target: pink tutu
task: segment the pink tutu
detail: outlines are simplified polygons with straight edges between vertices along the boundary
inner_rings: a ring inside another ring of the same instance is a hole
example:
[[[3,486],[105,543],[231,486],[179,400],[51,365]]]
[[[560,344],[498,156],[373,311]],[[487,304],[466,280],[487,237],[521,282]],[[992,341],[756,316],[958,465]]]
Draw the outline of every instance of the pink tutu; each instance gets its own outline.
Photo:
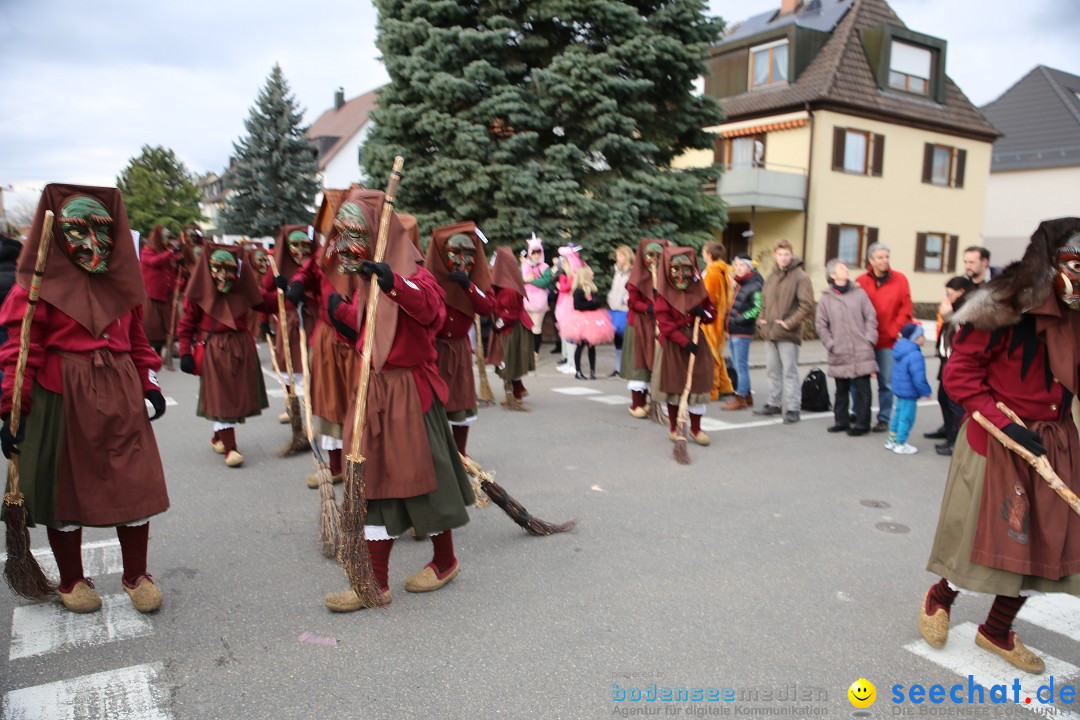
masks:
[[[569,318],[571,313],[575,312],[573,308],[574,306],[572,294],[568,291],[559,290],[554,311],[556,322],[557,322],[561,337],[566,337],[563,333],[563,326],[569,322]]]
[[[607,309],[601,309],[586,311],[575,311],[571,303],[569,314],[568,312],[565,322],[560,325],[560,334],[562,338],[575,343],[585,342],[591,345],[598,345],[611,343],[615,335],[615,329]]]

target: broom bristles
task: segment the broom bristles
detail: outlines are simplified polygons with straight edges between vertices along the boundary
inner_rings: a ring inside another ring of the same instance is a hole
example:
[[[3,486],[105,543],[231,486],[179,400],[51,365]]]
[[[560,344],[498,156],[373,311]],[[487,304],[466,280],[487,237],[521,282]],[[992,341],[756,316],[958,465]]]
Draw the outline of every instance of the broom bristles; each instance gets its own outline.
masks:
[[[17,498],[4,497],[7,557],[4,567],[5,580],[13,593],[30,600],[44,600],[56,593],[56,587],[45,575],[30,549],[30,538],[26,522],[26,512],[20,492]]]
[[[333,558],[337,557],[341,534],[341,519],[332,480],[332,474],[329,467],[323,463],[317,463],[316,472],[320,496],[319,537],[321,551],[324,557]]]
[[[338,560],[349,580],[351,587],[364,607],[378,607],[384,604],[381,593],[375,581],[364,531],[366,516],[366,507],[363,501],[364,485],[364,464],[347,456],[346,460],[344,496],[341,511],[341,530],[338,548]]]
[[[299,398],[294,394],[289,398],[287,409],[289,415],[292,433],[292,437],[277,453],[279,457],[283,457],[310,449],[310,443],[304,431],[300,411]]]
[[[674,441],[673,450],[673,457],[678,464],[687,465],[691,463],[691,460],[688,449],[688,442],[686,436],[686,424],[680,420],[677,425],[676,432],[678,438]]]
[[[573,519],[561,524],[554,524],[532,516],[527,509],[508,494],[503,487],[491,480],[483,479],[479,482],[486,495],[498,506],[517,524],[529,534],[535,536],[545,536],[569,531],[576,526],[577,520]]]

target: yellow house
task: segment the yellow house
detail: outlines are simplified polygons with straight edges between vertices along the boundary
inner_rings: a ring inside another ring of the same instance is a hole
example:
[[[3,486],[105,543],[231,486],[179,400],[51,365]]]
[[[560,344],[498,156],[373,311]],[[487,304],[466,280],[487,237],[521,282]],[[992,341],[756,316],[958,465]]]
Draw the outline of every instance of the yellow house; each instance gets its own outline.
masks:
[[[1000,134],[945,74],[947,41],[908,29],[884,0],[779,0],[779,8],[731,25],[722,42],[711,49],[704,92],[722,101],[726,122],[709,130],[719,134],[715,152],[684,156],[684,166],[716,161],[725,167],[716,190],[727,204],[729,220],[723,239],[729,253],[749,252],[769,266],[772,244],[781,237],[790,240],[819,290],[825,283],[824,267],[829,258],[840,257],[854,267],[865,267],[866,247],[877,241],[891,246],[893,267],[909,277],[914,302],[936,303],[943,294],[944,282],[959,269],[958,258],[964,247],[980,243],[993,140]]]

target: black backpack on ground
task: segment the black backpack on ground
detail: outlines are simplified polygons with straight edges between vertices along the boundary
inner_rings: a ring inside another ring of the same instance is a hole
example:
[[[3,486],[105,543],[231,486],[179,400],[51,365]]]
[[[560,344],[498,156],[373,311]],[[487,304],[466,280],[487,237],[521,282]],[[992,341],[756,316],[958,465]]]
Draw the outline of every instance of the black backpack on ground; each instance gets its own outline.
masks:
[[[814,368],[807,375],[803,381],[801,388],[801,407],[803,411],[814,412],[824,412],[832,410],[826,375],[820,368]]]

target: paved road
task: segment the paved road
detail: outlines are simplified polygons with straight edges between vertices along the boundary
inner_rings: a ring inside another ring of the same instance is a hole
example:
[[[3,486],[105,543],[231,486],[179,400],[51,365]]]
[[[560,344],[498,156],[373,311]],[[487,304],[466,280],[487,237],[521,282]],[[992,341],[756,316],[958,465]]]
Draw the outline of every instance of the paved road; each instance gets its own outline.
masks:
[[[548,538],[527,537],[495,507],[472,511],[472,523],[454,535],[463,571],[437,594],[410,595],[401,583],[430,558],[430,543],[402,539],[391,561],[392,605],[382,610],[335,616],[323,608],[322,595],[345,587],[344,575],[316,548],[317,493],[303,485],[310,458],[273,456],[288,432],[275,421],[283,401],[237,431],[246,466],[229,470],[209,447],[210,424],[194,416],[195,379],[162,372],[165,394],[177,402],[155,425],[174,506],[152,524],[150,567],[166,595],[162,611],[146,617],[134,613],[121,590],[119,550],[111,530],[87,531],[86,566],[107,603],[98,615],[72,616],[51,605],[0,597],[0,651],[9,653],[0,680],[3,720],[18,718],[598,718],[650,712],[663,715],[746,714],[847,715],[847,686],[862,676],[878,686],[877,717],[895,714],[890,687],[959,683],[1010,684],[1017,673],[972,646],[971,633],[990,605],[987,597],[961,596],[954,611],[954,637],[945,651],[931,651],[917,638],[915,608],[931,577],[923,570],[948,465],[921,436],[941,419],[935,407],[921,407],[914,437],[923,452],[905,458],[882,450],[880,436],[838,437],[826,434],[827,417],[809,415],[792,427],[742,413],[711,412],[712,447],[691,447],[692,466],[675,465],[665,430],[627,415],[623,381],[580,382],[556,372],[550,355],[543,355],[537,376],[527,379],[529,414],[484,408],[470,440],[470,453],[534,513],[549,520],[580,519],[575,532]],[[1026,643],[1045,654],[1056,684],[1080,682],[1080,602],[1052,595],[1029,603],[1016,626]],[[635,702],[635,693],[657,689],[717,688],[718,701]],[[914,714],[972,707],[905,705]],[[606,376],[614,361],[603,348],[598,374]],[[32,530],[35,547],[46,548],[44,531]],[[764,394],[763,370],[755,370],[755,390]],[[1027,693],[1047,681],[1022,679]],[[1000,710],[1032,715],[1014,704]]]

